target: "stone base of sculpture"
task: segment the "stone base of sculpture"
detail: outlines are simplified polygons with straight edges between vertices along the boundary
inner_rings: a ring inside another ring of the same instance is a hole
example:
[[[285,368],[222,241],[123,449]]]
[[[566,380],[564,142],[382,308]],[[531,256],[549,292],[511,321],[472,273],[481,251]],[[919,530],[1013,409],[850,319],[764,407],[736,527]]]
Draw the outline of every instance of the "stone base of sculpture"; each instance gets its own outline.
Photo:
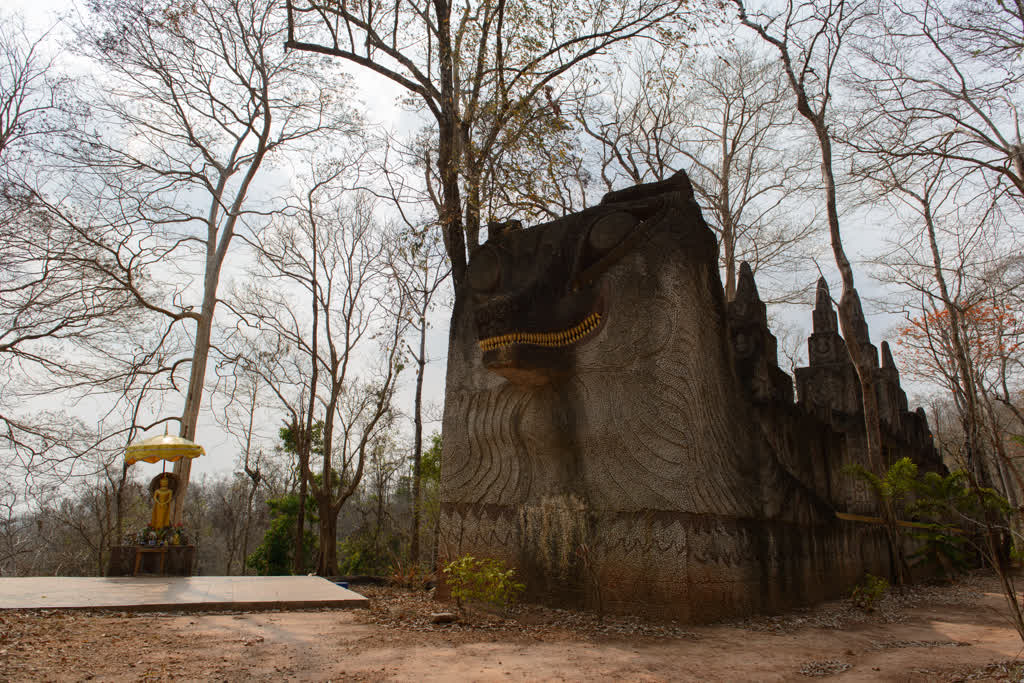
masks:
[[[128,545],[126,546],[115,546],[110,549],[110,555],[106,576],[130,576],[142,574],[150,574],[170,576],[192,576],[196,547],[191,545],[146,546]]]

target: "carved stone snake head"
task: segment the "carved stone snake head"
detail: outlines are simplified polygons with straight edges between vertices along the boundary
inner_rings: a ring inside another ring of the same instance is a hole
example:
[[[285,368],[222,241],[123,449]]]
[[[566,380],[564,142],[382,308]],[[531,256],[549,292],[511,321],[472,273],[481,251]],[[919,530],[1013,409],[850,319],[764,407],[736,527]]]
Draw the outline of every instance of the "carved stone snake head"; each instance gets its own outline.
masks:
[[[609,315],[615,315],[608,302],[616,299],[615,285],[603,276],[658,229],[665,229],[667,223],[661,219],[693,200],[693,189],[682,171],[670,179],[607,195],[600,205],[571,216],[524,230],[516,223],[492,224],[488,241],[472,255],[467,271],[482,362],[487,369],[519,384],[538,385],[565,379],[573,374],[577,352],[600,335]]]

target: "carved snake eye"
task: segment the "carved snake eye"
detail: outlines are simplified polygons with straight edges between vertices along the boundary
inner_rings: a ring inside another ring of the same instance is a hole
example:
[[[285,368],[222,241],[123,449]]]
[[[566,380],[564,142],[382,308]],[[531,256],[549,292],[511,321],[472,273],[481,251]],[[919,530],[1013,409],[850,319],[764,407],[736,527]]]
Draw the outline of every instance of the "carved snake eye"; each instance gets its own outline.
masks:
[[[637,225],[636,219],[629,212],[617,211],[598,219],[591,228],[589,236],[589,245],[594,251],[603,252],[610,250],[622,241]]]
[[[486,246],[477,251],[473,256],[468,267],[467,277],[471,287],[476,291],[485,292],[493,290],[499,282],[501,269],[499,256],[494,249]]]

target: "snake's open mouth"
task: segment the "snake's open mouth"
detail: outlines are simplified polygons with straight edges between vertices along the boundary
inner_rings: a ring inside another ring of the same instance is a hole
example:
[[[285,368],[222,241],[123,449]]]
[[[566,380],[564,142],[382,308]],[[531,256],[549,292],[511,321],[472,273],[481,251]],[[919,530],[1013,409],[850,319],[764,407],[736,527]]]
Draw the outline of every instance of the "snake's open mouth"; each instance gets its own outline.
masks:
[[[600,324],[602,317],[600,313],[592,313],[576,326],[565,330],[553,332],[513,332],[486,338],[478,342],[480,349],[485,352],[517,345],[529,345],[550,348],[555,348],[569,346],[576,343],[594,331]]]

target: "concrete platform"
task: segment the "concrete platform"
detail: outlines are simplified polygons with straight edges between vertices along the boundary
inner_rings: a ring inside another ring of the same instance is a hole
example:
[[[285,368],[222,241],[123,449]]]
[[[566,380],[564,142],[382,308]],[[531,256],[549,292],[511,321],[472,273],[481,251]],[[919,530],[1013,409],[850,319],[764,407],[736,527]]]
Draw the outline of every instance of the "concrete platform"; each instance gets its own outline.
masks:
[[[368,607],[368,598],[319,577],[305,576],[281,576],[267,577],[201,576],[197,577],[23,577],[0,578],[0,610],[35,609],[110,609],[127,611],[300,609],[326,607],[339,608]]]

